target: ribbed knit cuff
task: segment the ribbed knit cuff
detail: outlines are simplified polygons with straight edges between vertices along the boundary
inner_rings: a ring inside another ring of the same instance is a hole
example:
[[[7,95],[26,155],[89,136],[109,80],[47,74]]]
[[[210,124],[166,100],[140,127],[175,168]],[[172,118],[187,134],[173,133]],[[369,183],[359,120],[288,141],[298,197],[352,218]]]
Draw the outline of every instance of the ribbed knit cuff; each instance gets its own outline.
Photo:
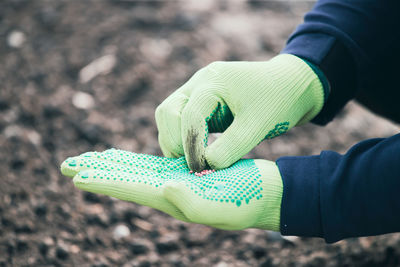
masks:
[[[275,163],[271,161],[261,160],[255,160],[256,165],[258,167],[263,178],[263,195],[262,199],[264,199],[263,205],[260,211],[259,218],[253,227],[257,228],[275,231],[279,231],[280,225],[280,218],[282,197],[283,187],[282,179],[280,175],[279,170]]]
[[[325,104],[319,114],[312,119],[311,122],[320,125],[324,125],[331,121],[334,117],[350,99],[354,98],[356,92],[358,88],[356,76],[356,66],[352,56],[347,48],[334,36],[324,33],[319,33],[315,32],[304,32],[293,35],[289,40],[286,46],[281,52],[294,55],[311,62],[323,72],[329,82],[330,88],[329,97],[325,100]]]
[[[325,75],[319,67],[312,63],[304,59],[301,59],[306,63],[307,63],[318,77],[323,87],[324,95],[324,103],[326,103],[330,93],[330,85],[328,80]]]

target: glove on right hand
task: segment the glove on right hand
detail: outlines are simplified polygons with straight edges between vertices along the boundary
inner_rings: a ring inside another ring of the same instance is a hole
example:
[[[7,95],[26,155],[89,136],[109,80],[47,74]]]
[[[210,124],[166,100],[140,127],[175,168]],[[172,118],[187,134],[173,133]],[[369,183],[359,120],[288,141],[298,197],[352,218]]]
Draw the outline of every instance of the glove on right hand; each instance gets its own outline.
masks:
[[[156,110],[156,120],[159,133],[159,142],[164,155],[168,157],[179,157],[184,155],[191,170],[198,171],[207,168],[207,164],[214,169],[222,169],[231,165],[247,153],[263,140],[272,138],[285,132],[293,126],[307,122],[317,115],[323,106],[324,100],[323,86],[312,68],[303,60],[293,55],[283,54],[265,62],[214,62],[195,73],[193,77],[164,101]],[[208,132],[224,132],[217,140],[207,147]]]

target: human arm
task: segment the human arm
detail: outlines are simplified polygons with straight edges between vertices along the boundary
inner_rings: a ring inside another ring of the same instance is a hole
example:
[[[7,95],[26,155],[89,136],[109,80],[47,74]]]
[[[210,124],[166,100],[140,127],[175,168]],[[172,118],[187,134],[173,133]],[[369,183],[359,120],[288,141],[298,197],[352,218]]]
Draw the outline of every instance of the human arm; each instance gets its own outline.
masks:
[[[284,186],[281,213],[281,233],[285,235],[293,235],[317,237],[323,237],[329,243],[350,237],[375,235],[400,231],[400,200],[399,196],[400,182],[400,133],[389,138],[370,139],[354,145],[346,154],[342,155],[332,151],[323,151],[320,155],[297,157],[282,157],[277,160]]]
[[[278,231],[285,235],[293,235],[325,238],[328,243],[351,237],[375,235],[400,231],[400,199],[398,195],[400,184],[400,134],[384,139],[372,139],[356,144],[344,155],[329,151],[324,151],[318,156],[280,157],[276,163],[264,160],[241,160],[229,168],[200,177],[189,173],[189,169],[183,157],[175,159],[157,157],[117,150],[108,150],[102,153],[90,152],[65,160],[60,169],[64,175],[72,177],[75,185],[82,190],[103,194],[155,208],[185,222],[200,223],[227,230],[251,228],[257,228]]]
[[[287,44],[281,53],[289,53],[310,61],[321,69],[330,83],[330,94],[322,110],[312,121],[318,124],[325,124],[332,120],[335,116],[347,102],[355,97],[366,106],[378,113],[399,121],[400,117],[397,111],[399,90],[396,90],[397,83],[397,72],[400,55],[398,48],[400,37],[400,20],[398,20],[399,1],[359,0],[355,1],[337,0],[319,0],[312,10],[305,15],[304,21],[289,38]]]
[[[159,142],[165,156],[176,157],[184,155],[192,169],[200,170],[208,165],[220,169],[228,166],[247,153],[267,136],[269,132],[274,130],[274,125],[288,122],[278,115],[291,114],[296,115],[287,128],[280,131],[278,135],[299,123],[299,118],[307,113],[313,115],[307,118],[318,124],[325,124],[331,120],[347,102],[357,96],[360,101],[378,113],[386,115],[393,119],[400,118],[396,110],[399,91],[393,90],[396,83],[396,67],[400,59],[396,46],[400,38],[399,23],[397,19],[398,1],[365,1],[321,0],[315,6],[305,17],[305,23],[300,26],[290,38],[282,54],[290,54],[312,63],[326,78],[319,76],[320,81],[327,80],[330,86],[323,86],[325,101],[321,111],[319,105],[321,97],[313,98],[312,108],[316,113],[305,111],[312,110],[301,105],[294,105],[290,108],[281,104],[276,107],[270,104],[289,102],[287,98],[274,93],[286,88],[291,92],[301,91],[308,87],[292,86],[280,82],[270,87],[271,76],[268,68],[259,73],[246,71],[250,62],[235,62],[235,64],[245,63],[233,72],[230,71],[229,62],[225,62],[227,71],[243,79],[243,84],[237,83],[232,86],[225,86],[225,92],[242,92],[247,96],[257,96],[257,100],[248,100],[239,94],[233,94],[233,98],[225,101],[226,95],[209,91],[209,87],[216,87],[210,81],[216,80],[206,75],[195,75],[197,79],[191,79],[183,86],[190,90],[179,89],[164,101],[157,110],[156,119],[159,132]],[[197,98],[199,103],[219,102],[226,112],[212,113],[213,109],[209,108],[202,109],[195,105],[186,105]],[[213,145],[206,147],[208,132],[224,132]],[[289,82],[300,78],[289,71],[281,71],[282,76]],[[250,119],[237,111],[237,107],[246,107],[252,114]],[[240,104],[235,106],[233,99],[239,99]],[[210,120],[212,125],[207,129],[208,124],[203,120]],[[282,63],[283,69],[292,64]],[[185,114],[191,114],[198,118],[191,118]],[[251,126],[242,122],[252,121]],[[219,86],[225,83],[217,82]],[[190,138],[195,135],[200,138]],[[178,93],[185,90],[183,95]],[[213,116],[219,118],[214,121]]]

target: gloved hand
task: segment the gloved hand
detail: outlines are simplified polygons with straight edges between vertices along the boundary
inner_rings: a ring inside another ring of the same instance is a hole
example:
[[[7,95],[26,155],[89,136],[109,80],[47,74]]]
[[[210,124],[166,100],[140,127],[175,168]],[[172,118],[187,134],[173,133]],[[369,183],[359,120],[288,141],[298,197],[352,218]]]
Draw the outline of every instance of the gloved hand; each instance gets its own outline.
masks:
[[[317,115],[323,106],[324,98],[323,86],[312,68],[303,60],[293,55],[281,54],[266,62],[214,62],[195,73],[193,77],[164,101],[156,110],[156,120],[159,133],[159,142],[165,157],[176,157],[185,156],[190,169],[197,171],[207,168],[207,164],[214,169],[220,169],[228,167],[246,154],[263,140],[272,138],[285,132],[293,126],[307,122]],[[224,132],[217,140],[207,147],[208,134],[212,132]]]
[[[61,172],[65,175],[73,178],[75,186],[86,191],[103,194],[155,208],[183,221],[209,225],[218,228],[230,230],[249,228],[258,228],[278,231],[280,220],[280,208],[283,188],[280,173],[274,162],[263,160],[240,160],[230,167],[226,169],[209,173],[199,177],[190,172],[184,157],[175,159],[134,153],[113,149],[101,153],[95,152],[88,152],[76,157],[69,158],[62,163]]]

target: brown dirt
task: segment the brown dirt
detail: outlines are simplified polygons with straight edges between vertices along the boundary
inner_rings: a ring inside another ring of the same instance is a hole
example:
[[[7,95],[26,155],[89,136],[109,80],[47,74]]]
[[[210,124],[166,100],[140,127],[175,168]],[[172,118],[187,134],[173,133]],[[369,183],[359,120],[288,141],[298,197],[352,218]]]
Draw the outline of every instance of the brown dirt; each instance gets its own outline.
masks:
[[[112,146],[141,153],[160,154],[153,111],[161,101],[183,83],[198,69],[215,60],[267,60],[280,50],[289,34],[300,21],[303,13],[310,7],[310,3],[278,2],[273,3],[216,1],[159,2],[73,1],[40,1],[17,0],[0,2],[0,132],[0,266],[313,266],[400,266],[400,234],[346,240],[327,246],[322,239],[299,238],[287,240],[274,233],[260,230],[222,231],[199,225],[183,223],[155,210],[103,196],[82,192],[76,189],[68,178],[61,176],[58,165],[67,157],[91,150],[103,150]],[[373,115],[352,102],[331,124],[323,128],[312,125],[301,126],[281,137],[264,142],[250,153],[247,157],[273,159],[285,155],[310,155],[329,148],[343,153],[353,144],[366,138],[390,136],[399,131],[397,126]],[[114,67],[91,79],[80,70],[101,56],[108,56],[104,67]],[[127,226],[130,232],[123,238],[118,238],[118,233]],[[79,97],[78,91],[89,94],[89,100]]]

